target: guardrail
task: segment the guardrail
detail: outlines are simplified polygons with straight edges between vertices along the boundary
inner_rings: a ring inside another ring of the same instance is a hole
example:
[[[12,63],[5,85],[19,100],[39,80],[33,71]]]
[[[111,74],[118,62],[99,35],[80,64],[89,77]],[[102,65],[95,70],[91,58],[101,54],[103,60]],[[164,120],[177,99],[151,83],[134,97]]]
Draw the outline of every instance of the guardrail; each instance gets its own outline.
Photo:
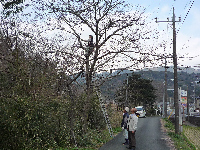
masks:
[[[190,112],[190,116],[200,116],[200,112]]]
[[[186,117],[186,121],[189,121],[190,123],[196,126],[200,127],[200,116],[190,116],[188,117],[190,118]],[[188,120],[188,119],[189,119],[190,120]]]

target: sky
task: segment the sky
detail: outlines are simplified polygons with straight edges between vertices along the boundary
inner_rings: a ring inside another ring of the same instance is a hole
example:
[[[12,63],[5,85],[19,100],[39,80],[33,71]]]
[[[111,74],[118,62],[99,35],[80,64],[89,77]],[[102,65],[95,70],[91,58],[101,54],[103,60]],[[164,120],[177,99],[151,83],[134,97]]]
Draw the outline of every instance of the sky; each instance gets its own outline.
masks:
[[[130,0],[129,2],[133,4],[133,5],[137,5],[137,4],[145,8],[147,8],[146,9],[145,13],[149,15],[149,21],[150,21],[154,22],[156,17],[158,21],[167,21],[167,17],[171,21],[172,19],[173,11],[172,11],[174,6],[175,17],[177,18],[174,20],[178,21],[180,16],[181,18],[181,22],[176,22],[176,26],[177,36],[176,40],[177,48],[176,47],[177,52],[177,56],[179,57],[183,56],[185,58],[182,58],[178,59],[178,65],[184,67],[189,66],[193,67],[197,66],[196,69],[199,68],[200,64],[200,8],[200,1],[198,0],[144,0]],[[173,53],[172,44],[170,49],[170,42],[173,37],[172,28],[171,23],[163,22],[159,22],[161,23],[154,23],[157,28],[157,29],[161,31],[164,30],[162,34],[162,35],[159,36],[160,43],[163,39],[169,41],[166,47],[166,52],[169,53]],[[195,58],[190,58],[193,57]]]
[[[141,6],[141,11],[146,8],[144,15],[148,16],[145,22],[148,23],[150,28],[156,28],[159,32],[158,37],[159,37],[156,41],[158,45],[163,43],[163,41],[166,41],[166,46],[165,51],[163,47],[158,47],[157,54],[162,53],[168,55],[173,53],[172,45],[173,33],[172,22],[164,22],[156,23],[155,20],[156,16],[158,21],[167,21],[167,18],[169,18],[169,21],[172,21],[173,9],[174,6],[175,20],[179,21],[179,17],[181,17],[181,22],[175,22],[177,34],[176,39],[176,48],[178,60],[178,66],[183,67],[190,67],[198,69],[200,65],[200,8],[200,1],[198,0],[159,0],[126,0],[126,2],[136,6]],[[158,62],[154,62],[154,66],[153,66],[147,62],[145,67],[153,67],[164,66],[163,61]],[[172,58],[167,60],[169,66],[173,65]],[[85,30],[85,33],[82,34],[85,39],[88,34],[88,30]],[[150,39],[147,43],[150,44],[156,42],[154,41]],[[141,64],[140,68],[144,68],[143,64]]]
[[[173,51],[172,46],[173,33],[172,32],[172,22],[165,22],[156,23],[155,20],[156,16],[158,21],[167,21],[167,17],[171,21],[173,13],[173,7],[174,7],[176,19],[174,20],[178,21],[181,16],[181,22],[176,22],[177,39],[176,40],[177,47],[178,65],[184,67],[194,67],[199,68],[200,64],[200,18],[199,20],[200,12],[200,0],[127,0],[125,1],[136,6],[138,5],[141,6],[141,9],[146,9],[144,15],[148,16],[146,21],[149,25],[150,28],[156,28],[158,32],[159,30],[158,39],[154,41],[150,39],[147,43],[149,44],[153,43],[157,43],[158,48],[156,51],[157,54],[162,53],[166,55],[172,54]],[[83,39],[87,38],[90,33],[87,29],[81,34]],[[155,65],[150,67],[164,66],[163,61],[159,62],[154,62]],[[55,36],[55,29],[53,33],[49,30],[50,31],[41,33],[44,35],[48,32],[48,36]],[[167,60],[169,66],[173,65],[172,62],[172,58]],[[163,41],[167,42],[164,51]],[[24,11],[30,12],[30,6],[29,9]],[[32,28],[34,26],[29,25],[29,28]],[[30,0],[25,1],[29,4]],[[148,63],[147,63],[145,67],[148,67]],[[28,28],[27,26],[23,28]],[[51,21],[54,22],[56,21]],[[145,66],[140,66],[143,67]]]

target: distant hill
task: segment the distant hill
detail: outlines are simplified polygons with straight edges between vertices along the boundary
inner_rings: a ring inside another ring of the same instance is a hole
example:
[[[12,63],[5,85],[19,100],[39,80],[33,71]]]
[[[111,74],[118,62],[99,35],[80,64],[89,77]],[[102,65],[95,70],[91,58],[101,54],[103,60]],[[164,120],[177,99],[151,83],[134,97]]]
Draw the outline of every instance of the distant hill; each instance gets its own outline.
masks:
[[[159,102],[163,100],[164,84],[164,79],[165,73],[163,68],[161,67],[157,68],[147,69],[144,69],[140,71],[135,71],[136,74],[141,74],[141,77],[147,79],[152,80],[153,86],[157,89],[156,93],[157,95],[157,99],[155,100]],[[178,80],[179,88],[181,85],[182,89],[186,90],[188,85],[188,89],[189,97],[190,101],[193,101],[194,89],[192,82],[200,80],[200,71],[192,68],[188,68],[187,71],[183,69],[184,70],[179,69],[178,72]],[[112,79],[110,79],[101,86],[102,93],[106,98],[107,96],[107,101],[111,101],[115,99],[115,93],[117,89],[121,86],[122,86],[123,82],[126,82],[127,76],[127,75],[130,76],[131,75],[133,71],[127,70],[125,70],[118,76]],[[174,84],[173,82],[174,76],[173,72],[173,68],[169,68],[167,71],[167,75],[168,89],[173,89]],[[195,88],[195,95],[198,96],[200,95],[200,89],[199,85],[196,85]],[[168,93],[168,96],[173,98],[173,93],[171,92],[172,93]],[[115,74],[116,74],[116,72],[112,73]]]
[[[182,67],[178,67],[177,71],[180,72],[186,72],[190,74],[195,73],[195,74],[200,73],[200,69],[195,69],[190,67],[188,68]],[[156,67],[152,68],[146,68],[141,71],[146,71],[150,70],[155,71],[165,71],[165,68],[163,67]],[[174,72],[174,67],[172,66],[167,66],[170,68],[166,69],[170,72]]]

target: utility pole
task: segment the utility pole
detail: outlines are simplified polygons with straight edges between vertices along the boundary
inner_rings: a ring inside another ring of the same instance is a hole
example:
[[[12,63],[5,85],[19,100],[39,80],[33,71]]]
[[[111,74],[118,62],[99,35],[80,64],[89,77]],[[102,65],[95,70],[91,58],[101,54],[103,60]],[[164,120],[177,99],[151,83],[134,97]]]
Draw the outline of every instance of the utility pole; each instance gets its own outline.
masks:
[[[196,107],[195,106],[196,104],[195,99],[196,101],[195,97],[196,97],[195,93],[196,89],[195,90],[196,86],[195,88],[196,84],[195,86],[196,82],[194,80],[193,84],[194,82],[194,111]]]
[[[179,21],[175,21],[174,6],[173,9],[173,14],[172,21],[169,21],[169,19],[168,17],[168,21],[157,21],[157,18],[154,19],[156,19],[156,23],[161,22],[171,22],[173,23],[173,55],[174,71],[174,96],[175,112],[175,133],[178,134],[180,133],[179,128],[179,107],[178,92],[178,85],[177,70],[177,62],[176,47],[176,33],[175,24],[176,22],[180,22],[181,20],[180,16],[179,18]]]
[[[188,84],[187,86],[187,118],[188,120],[186,121],[189,121],[189,106],[188,93]],[[187,70],[189,67],[187,65],[186,70],[187,75],[188,75]]]
[[[165,56],[165,92],[164,96],[165,94],[164,99],[164,117],[167,118],[167,68],[166,63],[167,65],[166,58]]]
[[[181,110],[181,88],[182,87],[178,88],[178,104],[180,109],[178,110],[179,112],[179,120],[178,118],[179,124],[178,123],[179,130],[178,130],[180,134],[183,130],[183,125],[181,124],[183,124]],[[175,109],[175,111],[176,111],[176,110]],[[175,121],[176,121],[176,120],[175,119]]]

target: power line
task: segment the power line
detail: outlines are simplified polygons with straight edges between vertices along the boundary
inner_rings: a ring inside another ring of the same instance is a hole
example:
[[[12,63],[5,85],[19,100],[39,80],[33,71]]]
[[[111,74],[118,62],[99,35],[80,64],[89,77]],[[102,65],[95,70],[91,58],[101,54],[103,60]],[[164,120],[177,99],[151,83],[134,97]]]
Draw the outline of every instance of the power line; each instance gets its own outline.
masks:
[[[181,27],[185,21],[194,3],[194,0],[193,0],[190,6],[188,11],[187,11],[186,15],[183,20],[178,30],[177,31],[177,35]],[[191,1],[190,0],[190,2],[191,2]]]

